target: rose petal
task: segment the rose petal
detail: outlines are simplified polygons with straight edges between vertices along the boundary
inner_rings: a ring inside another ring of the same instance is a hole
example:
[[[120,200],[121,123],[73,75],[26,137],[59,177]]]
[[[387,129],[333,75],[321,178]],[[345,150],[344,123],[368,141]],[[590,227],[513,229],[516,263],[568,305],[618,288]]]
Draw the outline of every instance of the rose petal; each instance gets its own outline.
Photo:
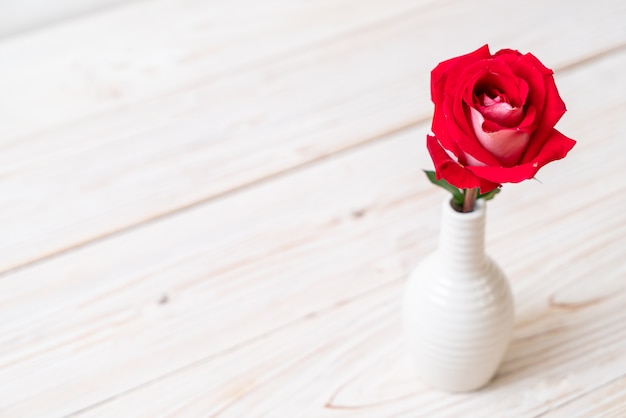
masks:
[[[532,161],[512,167],[466,167],[477,176],[493,182],[506,183],[517,183],[534,177],[538,170],[550,162],[564,158],[577,142],[567,137],[554,128],[541,151]]]
[[[531,107],[527,107],[525,112],[524,117],[517,127],[519,129],[527,132],[531,132],[535,129],[536,125],[536,121],[535,119],[536,115],[536,111],[534,107],[530,106]]]
[[[528,162],[535,158],[541,151],[554,126],[566,111],[566,107],[559,94],[552,75],[547,75],[544,77],[545,87],[545,101],[543,105],[543,111],[540,113],[541,117],[536,123],[537,129],[529,146],[522,158],[522,162]]]
[[[503,102],[496,102],[491,99],[492,105],[479,106],[480,113],[487,119],[497,123],[503,127],[513,127],[519,124],[524,116],[523,108],[514,108],[509,103]]]
[[[526,104],[529,92],[529,88],[528,84],[524,79],[520,78],[518,78],[519,103],[515,104],[519,107],[523,107]]]
[[[479,103],[483,106],[491,106],[496,104],[497,103],[501,103],[502,101],[501,95],[499,95],[493,99],[486,94],[483,94],[482,96],[477,99],[479,99]]]
[[[497,91],[498,93],[507,95],[514,106],[519,107],[523,105],[520,100],[519,82],[518,78],[503,62],[495,61],[492,59],[484,59],[465,66],[464,68],[454,69],[460,72],[456,79],[457,83],[453,86],[447,84],[445,88],[452,88],[456,91],[462,91],[463,100],[469,105],[473,105],[473,98],[477,95]]]
[[[472,166],[486,166],[486,164],[480,161],[468,153],[464,153],[467,164],[465,165]]]
[[[435,111],[432,124],[432,131],[444,148],[450,150],[458,157],[461,164],[466,164],[465,155],[461,150],[465,151],[484,163],[490,165],[500,165],[499,160],[483,148],[476,138],[467,116],[465,115],[462,102],[457,102],[454,97],[445,96],[443,102],[435,107]],[[460,109],[458,113],[462,117],[458,117],[452,110],[452,104],[456,104]]]
[[[463,67],[478,60],[487,59],[491,57],[488,45],[485,45],[480,48],[468,54],[453,58],[442,62],[435,67],[431,73],[431,98],[434,103],[442,103],[444,90],[436,86],[446,83],[449,76],[453,76],[459,72],[451,71],[452,67]]]
[[[484,148],[494,155],[499,160],[503,166],[508,167],[515,165],[523,154],[529,142],[530,134],[512,129],[505,129],[493,132],[485,132],[483,129],[484,118],[478,110],[471,108],[471,115],[474,132],[478,140]]]
[[[526,55],[521,55],[518,51],[502,50],[494,55],[494,59],[500,61],[510,69],[519,80],[524,80],[528,89],[527,98],[524,99],[523,104],[525,107],[532,106],[536,109],[538,114],[542,114],[545,100],[545,84],[543,79],[544,75],[544,71],[538,71],[534,61]]]
[[[435,166],[436,174],[437,179],[444,179],[449,183],[461,189],[470,188],[479,188],[481,193],[486,193],[500,186],[500,184],[483,179],[475,175],[469,170],[452,159],[434,136],[427,135],[427,147]]]
[[[433,132],[443,144],[448,141],[453,141],[457,143],[458,148],[470,154],[479,160],[489,165],[499,165],[500,163],[496,158],[484,149],[476,138],[471,123],[469,116],[469,107],[473,101],[466,102],[464,99],[465,91],[459,88],[453,91],[457,94],[453,96],[445,95],[442,106],[445,116],[445,123],[447,127],[447,134],[451,137],[447,140],[439,139],[441,132],[438,132],[437,127],[433,125]],[[466,79],[465,75],[460,75],[458,83],[464,85],[468,83],[472,84],[472,78]],[[483,62],[477,68],[485,64]],[[471,65],[469,67],[476,67]]]
[[[433,115],[432,127],[432,131],[437,133],[437,138],[445,149],[449,150],[458,156],[462,154],[456,142],[451,136],[448,131],[446,114],[447,112],[438,108],[442,107],[442,105],[435,105],[435,111]],[[465,160],[462,160],[461,163],[465,164]]]

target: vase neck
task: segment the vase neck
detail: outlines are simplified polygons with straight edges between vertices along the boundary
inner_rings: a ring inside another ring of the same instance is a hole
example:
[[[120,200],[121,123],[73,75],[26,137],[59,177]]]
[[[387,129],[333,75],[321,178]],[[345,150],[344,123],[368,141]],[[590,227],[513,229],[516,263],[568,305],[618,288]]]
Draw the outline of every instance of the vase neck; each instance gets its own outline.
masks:
[[[443,268],[447,271],[464,271],[468,273],[482,269],[486,259],[484,246],[485,232],[485,202],[480,200],[476,202],[475,211],[468,213],[462,213],[455,211],[447,199],[443,205],[440,236],[438,251],[442,259]]]

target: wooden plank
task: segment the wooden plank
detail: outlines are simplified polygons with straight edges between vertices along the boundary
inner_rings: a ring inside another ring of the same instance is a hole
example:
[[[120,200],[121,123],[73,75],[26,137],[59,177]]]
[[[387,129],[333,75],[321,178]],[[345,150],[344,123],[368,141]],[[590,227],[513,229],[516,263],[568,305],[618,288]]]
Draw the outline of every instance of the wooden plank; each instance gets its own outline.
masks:
[[[396,280],[338,308],[319,312],[268,336],[195,364],[75,416],[82,417],[103,417],[123,415],[141,405],[141,416],[199,416],[224,417],[257,416],[303,416],[332,417],[346,415],[357,417],[424,417],[442,414],[449,416],[490,416],[535,417],[549,410],[559,412],[559,405],[577,398],[580,393],[605,384],[626,371],[624,320],[626,316],[621,308],[626,300],[625,292],[607,302],[584,311],[561,314],[546,307],[539,321],[547,323],[553,315],[560,315],[561,326],[549,335],[539,333],[530,337],[517,337],[504,364],[504,373],[485,390],[465,395],[453,395],[430,390],[415,380],[401,337],[402,333],[397,310],[402,290],[401,281]],[[516,355],[523,362],[521,371],[512,374],[504,374]],[[541,291],[541,283],[535,281],[535,298],[545,299],[550,294]],[[595,408],[596,413],[582,416],[598,416],[610,410],[608,401],[604,408]],[[565,280],[571,284],[585,276],[575,276]],[[618,406],[614,397],[612,408]]]
[[[299,330],[319,315],[309,338],[329,343],[330,356],[358,342],[358,337],[339,328],[332,333],[325,324],[353,320],[353,311],[380,313],[390,321],[396,321],[390,312],[399,310],[397,295],[402,279],[435,242],[440,193],[426,182],[419,168],[428,166],[422,139],[429,126],[421,126],[235,194],[15,272],[0,281],[0,410],[9,416],[60,416],[83,410],[94,414],[123,405],[139,405],[145,389],[161,395],[171,375],[184,368],[194,374],[194,364],[216,361],[221,370],[237,370],[234,358],[246,365],[259,360],[247,350],[261,343],[264,351],[251,351],[274,363],[272,345],[278,353],[309,352]],[[559,79],[571,112],[562,125],[565,132],[582,140],[570,157],[542,171],[543,186],[532,182],[511,186],[490,205],[489,250],[508,270],[516,295],[519,321],[514,344],[500,378],[501,384],[536,383],[538,389],[528,389],[528,403],[519,407],[525,410],[544,410],[547,402],[564,393],[541,390],[541,382],[579,364],[580,350],[587,352],[600,340],[608,361],[598,366],[608,380],[623,370],[623,342],[618,328],[625,295],[621,282],[626,232],[623,182],[613,181],[594,188],[599,179],[621,178],[623,144],[624,80],[618,73],[626,64],[626,51],[570,70]],[[228,375],[216,375],[213,381],[234,388],[220,402],[228,404],[240,396]],[[210,400],[215,394],[205,381],[205,367],[190,377]],[[386,340],[379,335],[361,346],[375,357],[387,349],[374,342]],[[416,399],[403,392],[408,401],[391,402],[395,411],[413,406]],[[173,393],[173,405],[190,401],[186,391]],[[598,276],[605,285],[592,294],[585,293]],[[575,382],[584,382],[590,368],[580,366]],[[384,322],[383,331],[400,337],[393,322]],[[588,100],[596,89],[607,92],[602,100]],[[379,320],[363,315],[366,329]],[[563,364],[557,354],[571,346]],[[265,368],[254,379],[270,379]],[[588,305],[581,294],[602,302]],[[344,403],[351,390],[335,398]],[[595,84],[589,83],[589,73],[598,77]],[[247,397],[234,409],[247,407]]]
[[[0,3],[0,37],[10,35],[14,35],[20,31],[38,29],[45,25],[56,23],[60,20],[70,18],[75,18],[85,13],[96,12],[104,8],[120,4],[122,0],[58,0],[52,3],[44,0],[21,0],[19,1],[4,1]]]
[[[301,137],[310,127],[300,123],[276,126],[285,115],[266,116],[264,103],[284,85],[278,81],[263,89],[263,96],[246,103],[246,99],[271,73],[246,73],[223,86],[215,81],[262,60],[289,53],[293,49],[327,42],[342,33],[368,29],[372,24],[416,6],[403,1],[391,1],[382,13],[372,2],[337,1],[315,2],[315,6],[287,7],[284,2],[267,2],[239,13],[241,2],[207,5],[165,1],[153,4],[138,4],[59,27],[40,36],[23,37],[0,44],[2,106],[0,113],[2,150],[0,154],[2,222],[5,232],[0,239],[0,272],[50,254],[222,192],[242,183],[240,169],[254,165],[268,173],[267,165],[281,155],[297,162],[304,149],[289,157],[289,149],[265,156],[257,151],[272,147],[268,138]],[[127,86],[122,101],[101,96],[96,93],[110,84]],[[235,142],[234,135],[256,152],[244,160],[235,147],[223,145]],[[28,129],[33,136],[14,138],[14,129]],[[66,82],[69,73],[72,81],[80,84],[73,95]],[[96,82],[80,74],[105,72]],[[142,73],[143,66],[155,67],[153,78]],[[79,117],[108,110],[106,114],[80,121]],[[269,119],[261,132],[252,132],[263,119]],[[113,39],[103,36],[116,26],[118,35]],[[315,120],[313,126],[328,122],[329,114]],[[122,62],[131,69],[120,72],[114,63]],[[23,86],[26,81],[38,83],[25,93]],[[27,61],[35,55],[41,63],[36,67]],[[197,183],[197,172],[210,174]],[[273,111],[290,104],[274,103]],[[174,16],[177,26],[164,24]],[[74,68],[78,56],[84,68]],[[293,34],[293,25],[298,24],[301,30]],[[122,106],[139,101],[134,108]],[[50,126],[62,124],[60,128],[50,131]],[[257,176],[257,170],[243,179]],[[191,27],[184,31],[178,25]]]
[[[137,2],[70,21],[60,25],[0,42],[0,90],[5,93],[0,104],[0,121],[3,131],[2,142],[31,135],[48,137],[50,130],[63,125],[71,125],[84,118],[106,111],[116,114],[132,103],[139,104],[154,98],[190,89],[291,54],[295,51],[331,41],[339,35],[366,29],[403,13],[416,12],[430,1],[424,0],[417,4],[406,0],[390,0],[383,9],[375,0],[324,0],[313,2],[290,2],[283,0],[269,0],[261,3],[244,0],[204,2],[165,0]]]
[[[146,234],[133,232],[83,248],[8,276],[0,281],[2,314],[0,383],[1,403],[9,415],[35,416],[46,411],[67,414],[183,366],[210,353],[217,353],[277,327],[294,318],[336,301],[326,299],[328,292],[347,295],[363,278],[350,271],[335,271],[349,266],[337,262],[353,259],[369,239],[354,247],[369,218],[355,215],[365,207],[373,214],[376,207],[411,196],[421,176],[414,164],[418,144],[411,132],[401,140],[415,151],[399,158],[396,149],[370,149],[362,163],[341,161],[320,172],[308,170],[251,190],[237,198],[225,199],[154,224]],[[375,281],[386,280],[385,271],[399,266],[383,264],[370,272]],[[332,274],[324,285],[311,287],[311,272],[324,273]],[[380,252],[394,244],[392,235],[388,241],[377,239]],[[308,258],[321,251],[328,255],[322,263]],[[37,373],[39,384],[35,384],[25,367]],[[293,302],[306,295],[310,299],[300,301],[294,311]],[[257,318],[252,328],[250,320],[250,313]],[[172,359],[169,345],[178,354]],[[85,364],[79,368],[70,366],[75,362]],[[324,233],[325,229],[334,232],[329,238]],[[401,171],[393,168],[399,164],[405,168]],[[155,367],[155,361],[167,367]],[[169,303],[159,303],[165,296]],[[249,306],[240,312],[236,307]],[[346,182],[333,182],[340,177]]]
[[[474,48],[486,39],[499,39],[493,47],[513,46],[533,51],[553,67],[564,66],[623,43],[624,12],[591,4],[580,5],[577,13],[586,15],[575,32],[566,30],[573,16],[555,18],[559,8],[534,16],[540,2],[511,6],[503,3],[461,4],[446,2],[417,6],[399,2],[380,15],[378,1],[363,6],[327,1],[314,11],[276,3],[276,16],[264,22],[253,8],[237,20],[246,31],[242,34],[221,24],[196,37],[181,27],[210,17],[219,23],[238,3],[218,9],[197,9],[196,3],[160,2],[145,11],[141,3],[70,24],[38,36],[33,35],[0,45],[0,64],[7,77],[0,77],[2,132],[0,196],[2,222],[0,272],[65,251],[132,226],[196,204],[339,151],[361,144],[430,117],[428,73],[436,61]],[[155,36],[164,15],[177,16],[180,23]],[[25,62],[38,48],[50,48],[37,67]],[[97,92],[118,85],[122,92],[119,98],[104,97]],[[510,32],[510,27],[527,25],[529,20],[537,21],[532,31]],[[95,42],[113,27],[118,28],[116,37]],[[157,68],[155,77],[142,76],[145,66]],[[290,35],[295,23],[304,25],[294,41]],[[567,33],[574,48],[563,47],[561,33]],[[117,70],[115,62],[132,62],[129,70]],[[510,20],[494,18],[512,7]],[[179,60],[195,51],[200,55],[197,60]],[[24,80],[33,80],[32,90],[23,92]],[[475,25],[493,16],[494,25]],[[146,12],[141,24],[136,23],[141,10]],[[70,41],[84,32],[84,41]],[[437,39],[441,42],[419,42],[418,39]],[[70,71],[80,56],[80,68]],[[225,32],[223,43],[216,35]],[[279,57],[260,63],[267,56]]]
[[[626,376],[621,376],[596,389],[583,394],[552,411],[541,416],[547,418],[561,416],[566,416],[574,418],[594,417],[598,416],[614,418],[622,417],[626,415]]]

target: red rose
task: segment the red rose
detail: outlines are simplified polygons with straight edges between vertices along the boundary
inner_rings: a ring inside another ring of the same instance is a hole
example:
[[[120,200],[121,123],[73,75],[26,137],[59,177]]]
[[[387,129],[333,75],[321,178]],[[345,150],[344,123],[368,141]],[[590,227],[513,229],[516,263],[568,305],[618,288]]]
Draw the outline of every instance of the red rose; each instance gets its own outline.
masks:
[[[433,136],[427,136],[427,146],[435,165],[437,177],[461,189],[480,188],[481,193],[486,193],[506,182],[519,182],[533,177],[540,168],[549,162],[563,158],[574,145],[575,141],[564,136],[554,126],[566,110],[557,90],[553,77],[553,71],[547,68],[533,55],[506,49],[492,55],[486,45],[474,52],[442,62],[432,71],[431,94],[435,107],[432,125]]]

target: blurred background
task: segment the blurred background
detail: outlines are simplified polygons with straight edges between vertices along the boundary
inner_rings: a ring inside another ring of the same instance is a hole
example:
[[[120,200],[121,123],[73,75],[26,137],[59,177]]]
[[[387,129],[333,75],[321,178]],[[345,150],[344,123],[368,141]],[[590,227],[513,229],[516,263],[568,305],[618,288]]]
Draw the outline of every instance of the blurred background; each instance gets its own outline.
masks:
[[[32,0],[12,1],[9,0],[0,2],[0,36],[5,36],[18,33],[27,30],[35,29],[68,18],[76,17],[82,14],[98,11],[108,6],[125,3],[125,0],[56,0],[52,1],[40,0]]]

